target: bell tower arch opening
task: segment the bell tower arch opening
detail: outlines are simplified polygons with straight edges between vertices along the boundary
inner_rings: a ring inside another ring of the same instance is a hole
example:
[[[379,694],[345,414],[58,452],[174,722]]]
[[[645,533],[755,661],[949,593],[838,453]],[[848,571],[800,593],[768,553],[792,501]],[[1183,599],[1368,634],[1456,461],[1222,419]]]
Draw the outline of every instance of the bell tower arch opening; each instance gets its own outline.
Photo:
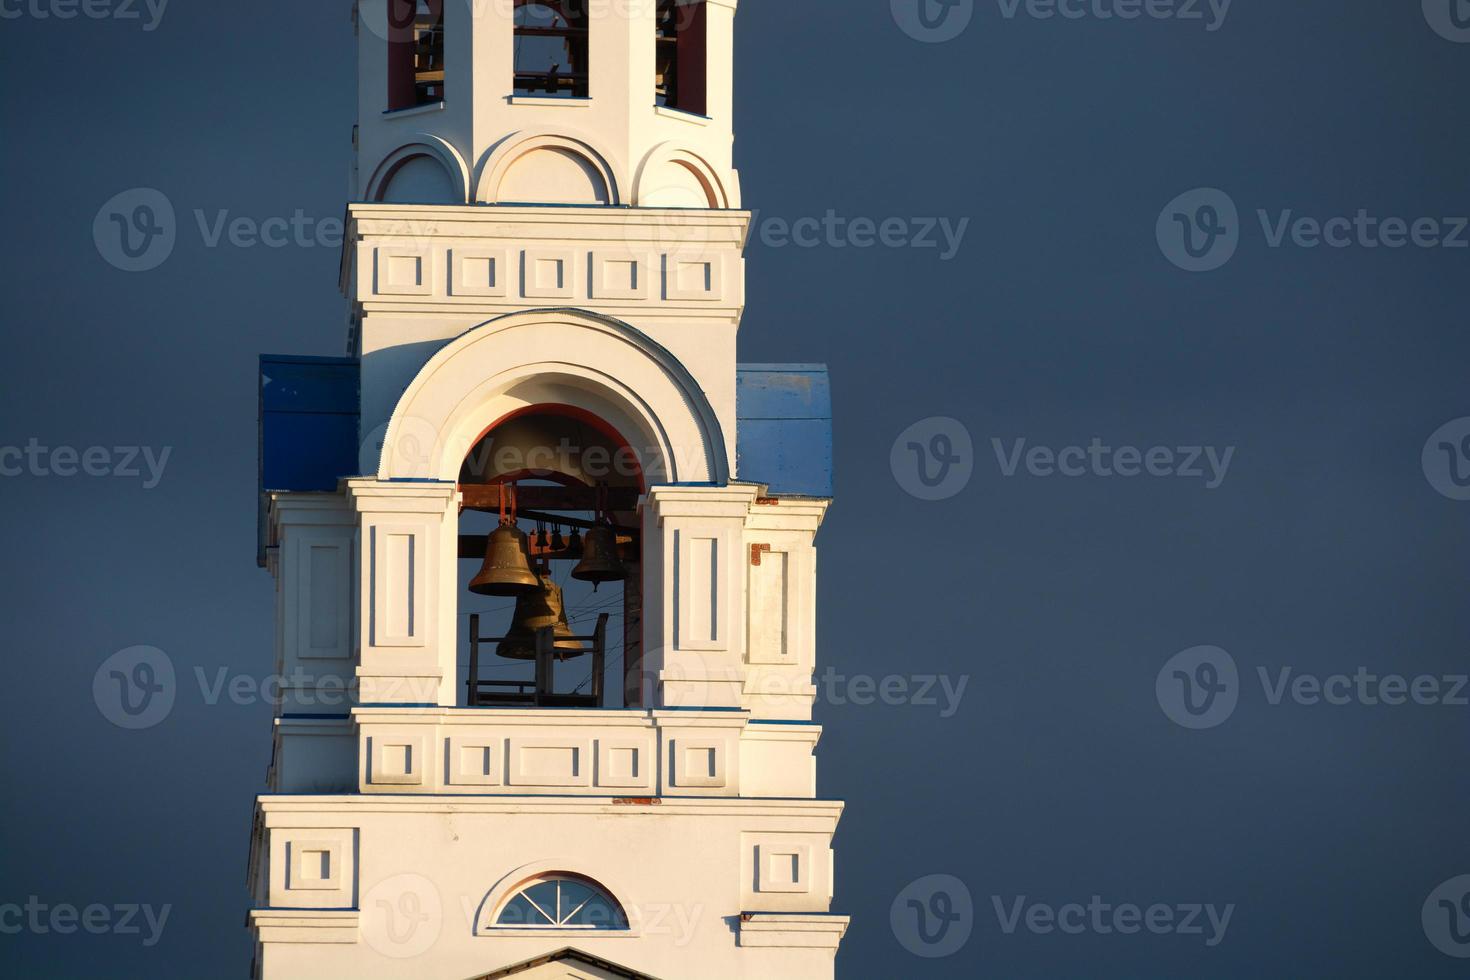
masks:
[[[568,404],[547,402],[516,409],[488,427],[465,456],[457,479],[462,501],[459,536],[459,660],[465,678],[463,704],[469,707],[630,707],[640,701],[642,664],[641,537],[636,507],[638,496],[646,489],[640,457],[616,427],[594,413]]]

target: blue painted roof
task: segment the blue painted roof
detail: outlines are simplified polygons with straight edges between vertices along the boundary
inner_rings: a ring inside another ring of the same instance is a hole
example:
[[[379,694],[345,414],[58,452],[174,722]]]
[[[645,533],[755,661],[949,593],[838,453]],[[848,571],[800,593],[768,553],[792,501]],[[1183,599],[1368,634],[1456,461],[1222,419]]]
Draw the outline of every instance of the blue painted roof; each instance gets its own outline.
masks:
[[[355,476],[359,465],[359,364],[357,359],[266,355],[260,357],[259,396],[259,440],[258,487],[260,494],[259,562],[264,560],[264,522],[267,492],[274,491],[334,491],[341,477]]]
[[[830,379],[825,364],[748,364],[737,366],[737,473],[739,480],[769,484],[772,494],[826,497],[833,495],[832,426]]]

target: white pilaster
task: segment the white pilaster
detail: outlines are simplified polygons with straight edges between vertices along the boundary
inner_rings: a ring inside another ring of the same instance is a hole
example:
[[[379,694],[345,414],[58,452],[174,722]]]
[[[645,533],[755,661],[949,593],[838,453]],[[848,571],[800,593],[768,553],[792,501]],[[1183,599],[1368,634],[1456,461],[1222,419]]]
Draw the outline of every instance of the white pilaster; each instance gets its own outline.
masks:
[[[460,496],[455,485],[435,482],[385,482],[356,478],[346,482],[347,494],[357,516],[360,606],[358,624],[360,656],[357,671],[361,704],[427,704],[453,706],[456,698],[457,516]]]

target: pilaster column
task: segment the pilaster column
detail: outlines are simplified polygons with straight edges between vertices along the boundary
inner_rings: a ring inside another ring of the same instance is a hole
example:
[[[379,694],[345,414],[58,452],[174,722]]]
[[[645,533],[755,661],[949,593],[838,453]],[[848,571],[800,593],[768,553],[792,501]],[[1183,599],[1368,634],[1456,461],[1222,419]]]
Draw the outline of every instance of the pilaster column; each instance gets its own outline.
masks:
[[[363,704],[402,704],[455,705],[457,689],[457,544],[459,493],[454,484],[435,482],[383,482],[367,479],[346,480],[347,495],[357,516],[358,575],[359,701]]]
[[[657,707],[741,707],[745,634],[744,524],[759,491],[753,484],[722,487],[661,486],[647,492],[643,511],[644,545],[645,674],[652,686],[650,706]]]

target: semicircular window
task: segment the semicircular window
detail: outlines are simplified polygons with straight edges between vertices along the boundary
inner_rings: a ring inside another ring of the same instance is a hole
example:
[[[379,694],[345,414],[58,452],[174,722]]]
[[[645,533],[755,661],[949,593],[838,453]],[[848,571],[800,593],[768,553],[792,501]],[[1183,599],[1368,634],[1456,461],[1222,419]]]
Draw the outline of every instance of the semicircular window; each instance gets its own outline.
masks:
[[[627,918],[619,904],[605,891],[590,880],[570,875],[542,875],[522,885],[504,904],[495,920],[495,927],[594,930],[627,930]]]

